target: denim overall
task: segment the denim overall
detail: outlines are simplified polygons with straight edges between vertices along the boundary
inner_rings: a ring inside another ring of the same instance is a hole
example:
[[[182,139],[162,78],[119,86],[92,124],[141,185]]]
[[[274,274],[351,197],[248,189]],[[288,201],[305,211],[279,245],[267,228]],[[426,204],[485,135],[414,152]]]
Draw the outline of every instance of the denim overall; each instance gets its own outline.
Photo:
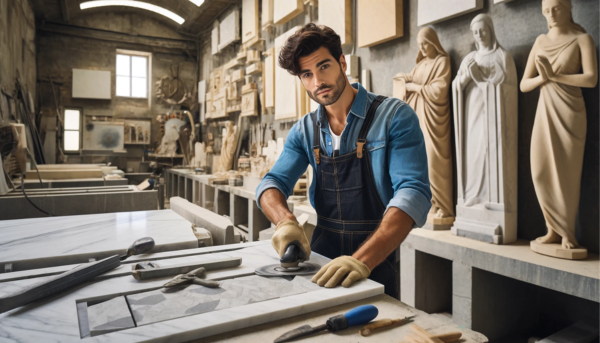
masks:
[[[313,149],[316,161],[316,171],[314,177],[316,181],[316,190],[314,198],[315,208],[318,216],[317,225],[312,236],[311,249],[316,252],[331,259],[344,255],[352,256],[367,239],[376,230],[382,219],[386,207],[382,202],[376,188],[372,172],[369,153],[367,149],[363,149],[367,135],[378,107],[387,97],[378,96],[370,106],[358,136],[357,145],[357,151],[338,156],[329,157],[321,154],[320,137],[320,130],[316,116],[316,111],[312,113],[312,117],[314,125],[314,136]],[[398,299],[398,272],[396,266],[396,255],[394,251],[379,265],[372,270],[369,278],[384,285],[386,294]]]

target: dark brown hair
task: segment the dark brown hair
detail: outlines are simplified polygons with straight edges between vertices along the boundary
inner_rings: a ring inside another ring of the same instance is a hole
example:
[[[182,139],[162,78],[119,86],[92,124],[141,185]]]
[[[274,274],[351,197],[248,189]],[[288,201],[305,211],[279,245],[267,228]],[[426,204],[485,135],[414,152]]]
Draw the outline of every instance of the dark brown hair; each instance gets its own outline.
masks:
[[[339,35],[335,33],[335,31],[328,27],[323,25],[317,25],[313,23],[308,23],[287,39],[279,54],[278,61],[280,66],[294,76],[298,76],[300,73],[299,59],[313,53],[322,47],[327,48],[335,60],[339,63],[339,59],[342,54],[341,40]]]

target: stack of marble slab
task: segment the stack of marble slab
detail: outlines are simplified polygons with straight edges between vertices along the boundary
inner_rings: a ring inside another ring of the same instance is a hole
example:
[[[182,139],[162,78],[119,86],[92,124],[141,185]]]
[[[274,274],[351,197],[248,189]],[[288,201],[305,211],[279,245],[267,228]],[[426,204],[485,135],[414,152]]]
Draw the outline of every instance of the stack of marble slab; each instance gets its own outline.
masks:
[[[128,185],[122,186],[96,187],[57,189],[27,189],[27,197],[38,207],[54,216],[67,216],[74,215],[155,210],[158,210],[158,194],[157,190],[139,191],[136,186]],[[20,190],[10,192],[5,195],[0,196],[0,220],[48,217],[46,213],[40,211],[27,200]]]

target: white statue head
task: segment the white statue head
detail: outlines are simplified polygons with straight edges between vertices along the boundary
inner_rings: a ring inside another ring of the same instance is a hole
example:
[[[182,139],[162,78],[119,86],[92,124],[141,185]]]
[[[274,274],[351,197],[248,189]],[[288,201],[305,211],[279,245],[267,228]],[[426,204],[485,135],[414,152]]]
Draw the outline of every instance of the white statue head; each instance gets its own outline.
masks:
[[[586,32],[580,25],[576,24],[573,20],[571,11],[572,7],[571,0],[542,0],[542,10],[543,14],[547,21],[548,27],[550,30],[554,27],[559,27],[569,25],[574,29],[581,32],[585,33]]]
[[[475,39],[477,50],[481,50],[481,48],[486,48],[493,51],[500,46],[497,40],[493,23],[491,17],[486,14],[478,14],[472,21],[470,25],[471,30]]]
[[[417,63],[418,63],[425,58],[434,58],[438,55],[447,55],[440,42],[436,32],[430,27],[425,27],[419,31],[417,37],[417,41],[419,48],[419,53],[417,59]]]

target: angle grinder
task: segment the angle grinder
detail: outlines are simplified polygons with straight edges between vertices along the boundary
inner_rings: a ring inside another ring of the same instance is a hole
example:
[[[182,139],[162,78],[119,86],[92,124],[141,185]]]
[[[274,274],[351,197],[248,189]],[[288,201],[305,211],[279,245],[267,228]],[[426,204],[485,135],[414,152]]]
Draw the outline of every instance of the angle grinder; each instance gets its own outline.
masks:
[[[313,263],[305,262],[305,259],[298,245],[292,242],[287,247],[285,252],[280,259],[280,264],[270,265],[261,267],[255,270],[255,274],[263,276],[277,276],[300,275],[306,275],[315,274],[320,268],[320,266]]]

